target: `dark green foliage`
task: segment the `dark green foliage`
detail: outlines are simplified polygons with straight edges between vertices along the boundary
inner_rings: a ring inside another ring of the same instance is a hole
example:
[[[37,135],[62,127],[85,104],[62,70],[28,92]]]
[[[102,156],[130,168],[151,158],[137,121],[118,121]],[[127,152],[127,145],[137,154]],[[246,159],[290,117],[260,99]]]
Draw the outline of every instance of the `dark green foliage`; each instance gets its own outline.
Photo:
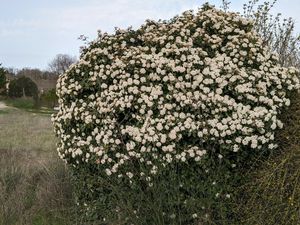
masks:
[[[152,179],[152,186],[149,186],[147,182],[137,178],[133,178],[131,182],[125,178],[124,180],[114,177],[107,179],[101,175],[101,171],[92,166],[89,168],[79,168],[73,170],[73,175],[77,200],[80,204],[78,209],[82,210],[83,224],[101,225],[122,224],[153,225],[178,225],[219,224],[223,224],[232,217],[231,209],[232,203],[232,196],[226,196],[226,195],[236,180],[232,180],[234,174],[233,170],[230,175],[223,172],[224,168],[219,165],[210,170],[201,169],[199,166],[192,162],[169,165],[164,168],[160,168],[160,172]]]
[[[0,95],[2,95],[6,93],[6,81],[7,83],[6,78],[6,71],[2,66],[1,68],[1,63],[0,66]]]
[[[9,97],[16,97],[14,98],[23,97],[32,97],[35,99],[37,99],[38,95],[38,87],[30,78],[23,76],[11,81],[9,85],[9,89],[8,93]]]

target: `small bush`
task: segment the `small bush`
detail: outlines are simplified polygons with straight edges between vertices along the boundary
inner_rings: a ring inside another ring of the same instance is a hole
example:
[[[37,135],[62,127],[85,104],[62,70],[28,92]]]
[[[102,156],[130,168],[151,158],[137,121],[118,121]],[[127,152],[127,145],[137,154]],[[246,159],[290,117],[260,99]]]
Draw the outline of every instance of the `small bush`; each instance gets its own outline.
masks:
[[[252,22],[234,13],[226,13],[205,4],[202,9],[195,13],[188,11],[168,21],[149,21],[137,30],[118,30],[112,35],[104,34],[84,49],[79,62],[71,67],[58,81],[59,112],[53,117],[56,133],[60,140],[58,146],[59,155],[72,167],[76,179],[78,203],[84,208],[82,215],[88,220],[97,224],[197,224],[205,223],[220,224],[224,217],[230,217],[231,194],[233,185],[238,183],[240,178],[236,172],[242,166],[246,165],[256,156],[276,148],[274,138],[275,130],[283,126],[278,116],[283,109],[290,105],[289,95],[292,90],[299,89],[299,74],[295,68],[282,68],[278,62],[278,57],[270,52],[262,45],[262,41],[253,28]]]
[[[54,88],[55,89],[51,89],[47,91],[42,94],[41,93],[40,100],[41,105],[53,108],[54,107],[58,104],[58,98],[56,94],[56,89]]]
[[[38,90],[37,86],[30,78],[23,76],[11,81],[9,85],[9,89],[8,93],[9,97],[13,97],[17,98],[22,97],[32,97],[36,99],[37,99],[38,95]]]

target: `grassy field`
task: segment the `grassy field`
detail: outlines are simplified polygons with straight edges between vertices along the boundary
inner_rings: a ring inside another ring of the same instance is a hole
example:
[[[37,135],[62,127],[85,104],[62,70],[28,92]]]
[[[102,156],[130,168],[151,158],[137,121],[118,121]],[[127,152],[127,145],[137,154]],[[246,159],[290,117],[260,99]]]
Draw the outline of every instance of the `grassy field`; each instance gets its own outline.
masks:
[[[0,210],[0,225],[65,225],[70,223],[70,207],[73,202],[72,190],[70,182],[70,176],[64,164],[58,159],[55,148],[55,140],[49,115],[37,111],[33,113],[23,109],[10,107],[0,110]]]
[[[36,113],[31,113],[23,110],[17,109],[8,108],[3,111],[0,117],[0,127],[1,125],[0,134],[0,147],[4,149],[18,150],[29,151],[40,154],[41,153],[47,153],[47,155],[53,153],[55,150],[55,139],[49,115],[47,115]]]

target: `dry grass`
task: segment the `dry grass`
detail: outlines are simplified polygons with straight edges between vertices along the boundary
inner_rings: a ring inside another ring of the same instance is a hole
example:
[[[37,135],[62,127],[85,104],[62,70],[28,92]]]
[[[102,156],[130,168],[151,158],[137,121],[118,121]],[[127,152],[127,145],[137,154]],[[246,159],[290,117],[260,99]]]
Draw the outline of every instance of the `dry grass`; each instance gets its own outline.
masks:
[[[262,161],[260,166],[244,175],[249,179],[240,189],[240,197],[237,204],[238,206],[236,209],[243,224],[256,225],[296,225],[300,224],[300,138],[300,94],[294,96],[293,103],[289,109],[283,113],[282,118],[285,124],[285,128],[277,133],[277,140],[279,141],[280,149],[272,155],[267,161]]]
[[[10,108],[0,114],[0,149],[6,149],[30,151],[32,153],[53,153],[56,147],[54,142],[56,142],[49,115],[44,115],[36,113],[32,113],[21,110],[15,109]]]
[[[70,208],[72,205],[72,189],[70,183],[70,178],[66,169],[60,162],[50,159],[46,162],[41,162],[39,159],[25,151],[9,150],[0,150],[0,225],[10,225],[14,224],[18,225],[59,224],[64,225],[69,223],[68,217]]]
[[[58,159],[55,149],[55,138],[52,131],[50,116],[30,113],[20,110],[10,108],[4,112],[0,113],[0,218],[0,225],[64,225],[71,224],[70,214],[73,204],[72,188],[68,171],[60,159]]]

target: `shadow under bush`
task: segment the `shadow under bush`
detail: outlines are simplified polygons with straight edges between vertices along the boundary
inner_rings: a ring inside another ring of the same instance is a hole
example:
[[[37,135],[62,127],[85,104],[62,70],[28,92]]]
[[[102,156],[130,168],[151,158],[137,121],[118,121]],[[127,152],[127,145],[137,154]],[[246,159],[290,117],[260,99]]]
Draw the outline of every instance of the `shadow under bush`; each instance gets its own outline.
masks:
[[[241,183],[243,174],[239,173],[236,167],[232,168],[228,168],[220,159],[210,159],[215,165],[209,164],[208,160],[201,166],[193,161],[182,163],[170,164],[159,169],[157,174],[150,178],[146,176],[143,178],[134,177],[130,179],[127,177],[108,176],[102,175],[103,171],[95,166],[72,168],[75,190],[76,199],[83,224],[111,225],[116,224],[161,225],[214,224],[225,224],[232,223],[237,220],[232,209],[234,205],[233,197],[233,189]]]

